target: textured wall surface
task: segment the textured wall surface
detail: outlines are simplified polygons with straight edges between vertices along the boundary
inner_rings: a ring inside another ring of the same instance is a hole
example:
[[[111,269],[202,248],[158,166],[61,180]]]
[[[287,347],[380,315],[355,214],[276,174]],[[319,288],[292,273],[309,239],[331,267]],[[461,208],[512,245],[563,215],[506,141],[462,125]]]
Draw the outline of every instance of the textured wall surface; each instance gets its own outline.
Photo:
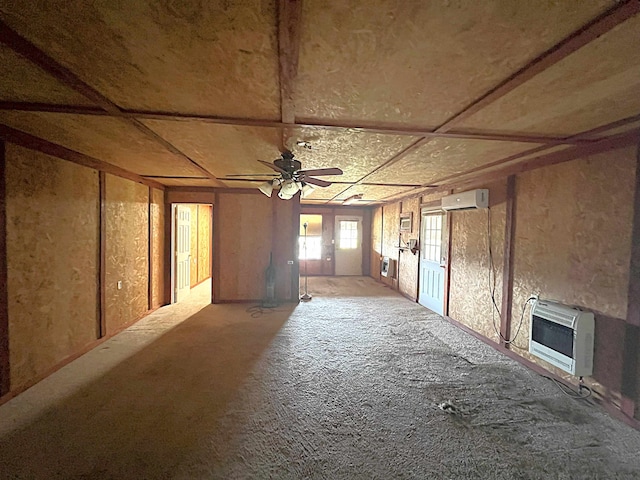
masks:
[[[97,322],[97,279],[99,223],[99,183],[96,171],[15,146],[7,143],[7,252],[11,378],[12,390],[27,385],[52,367],[96,338]]]
[[[383,246],[383,207],[377,207],[372,211],[371,230],[370,269],[370,274],[374,279],[379,280],[381,279],[380,271]]]
[[[190,286],[193,287],[198,283],[198,263],[199,259],[198,250],[198,205],[194,204],[192,205],[188,205],[190,212]]]
[[[210,255],[212,243],[211,233],[212,207],[209,205],[198,205],[198,282],[201,282],[211,276],[211,268]]]
[[[222,193],[218,194],[216,207],[218,223],[215,227],[220,242],[215,246],[218,250],[220,281],[219,288],[220,296],[216,301],[243,300],[253,300],[265,298],[265,270],[268,266],[271,249],[272,221],[272,200],[262,195]]]
[[[399,256],[398,249],[399,221],[400,207],[400,203],[396,203],[383,206],[382,250],[382,255],[389,257],[397,261]],[[381,277],[381,281],[386,284],[397,288],[398,282],[397,278],[391,278],[391,274],[389,277]]]
[[[148,187],[111,175],[106,175],[106,297],[106,333],[111,333],[142,316],[148,310],[148,216],[149,198]],[[122,282],[122,289],[117,288],[119,280]]]
[[[518,175],[516,188],[517,198],[517,217],[514,268],[514,315],[520,312],[521,306],[533,292],[541,296],[596,312],[595,378],[600,382],[614,385],[620,382],[619,371],[623,346],[622,326],[619,321],[626,316],[636,155],[636,148],[626,148]],[[524,345],[529,331],[529,321],[526,317],[518,343]]]
[[[151,210],[152,232],[151,246],[152,270],[151,268],[152,277],[151,281],[152,301],[152,308],[156,308],[164,303],[164,238],[165,215],[164,212],[164,192],[156,189],[152,189],[152,202],[150,206]]]
[[[490,209],[452,212],[452,232],[451,271],[449,305],[449,315],[490,339],[497,341],[499,338],[495,331],[500,329],[500,319],[492,304],[491,292],[494,288],[496,305],[501,309],[504,235],[506,205],[504,201],[507,183],[501,182],[483,187],[489,189]],[[494,269],[489,282],[489,275],[491,270],[489,257],[488,216],[489,211],[491,219],[491,244]],[[495,277],[495,290],[493,281]]]
[[[419,254],[413,254],[408,250],[404,250],[400,252],[399,261],[399,270],[398,277],[399,291],[410,298],[416,299],[418,290]],[[420,219],[420,198],[416,197],[402,202],[402,210],[400,213],[412,213],[412,230],[409,232],[400,232],[401,242],[401,246],[405,246],[410,239],[418,239],[419,235]],[[399,222],[399,217],[392,221]]]

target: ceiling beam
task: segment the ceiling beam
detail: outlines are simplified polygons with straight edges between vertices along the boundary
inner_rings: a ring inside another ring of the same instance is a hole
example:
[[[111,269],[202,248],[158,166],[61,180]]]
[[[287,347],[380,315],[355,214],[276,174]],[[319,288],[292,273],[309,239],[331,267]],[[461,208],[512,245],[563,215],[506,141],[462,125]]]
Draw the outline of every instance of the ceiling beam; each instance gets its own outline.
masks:
[[[449,119],[434,131],[441,133],[449,131],[471,116],[509,93],[535,76],[559,62],[589,43],[640,12],[640,0],[623,0],[573,33],[563,40],[533,60]]]
[[[419,195],[435,193],[462,188],[472,188],[480,185],[484,185],[507,177],[511,175],[516,175],[539,168],[558,164],[584,157],[614,150],[640,143],[640,127],[632,130],[600,139],[593,143],[586,145],[580,145],[560,151],[548,153],[514,165],[509,165],[497,170],[473,177],[451,182],[434,187],[430,187],[414,189],[410,193],[404,192],[400,194],[390,195],[382,199],[382,203],[396,202]],[[460,174],[455,178],[459,178],[466,174]]]
[[[302,7],[302,0],[278,0],[278,39],[281,116],[282,124],[295,124],[295,80],[297,75],[300,44],[300,31]]]
[[[155,188],[164,190],[165,186],[160,183],[103,161],[82,153],[67,148],[4,125],[0,124],[0,138],[8,142],[33,150],[87,167],[114,175]]]
[[[62,105],[22,102],[12,102],[0,101],[0,111],[27,111],[51,113],[126,117],[139,120],[163,120],[188,122],[193,121],[223,125],[274,128],[287,128],[291,129],[304,128],[339,131],[357,131],[365,133],[398,135],[420,137],[463,139],[545,144],[550,145],[591,143],[593,139],[557,136],[544,136],[505,134],[482,132],[434,132],[430,130],[417,127],[371,123],[367,124],[320,122],[316,122],[310,119],[299,119],[298,123],[287,124],[280,121],[230,117],[130,110],[121,110],[119,114],[113,115],[101,109],[93,107]]]
[[[69,69],[60,64],[32,43],[21,36],[0,20],[0,42],[6,45],[20,55],[26,58],[66,86],[81,94],[112,116],[122,119],[175,155],[188,162],[212,180],[221,184],[214,175],[157,134],[137,119],[125,114],[117,105],[92,87],[83,81]]]

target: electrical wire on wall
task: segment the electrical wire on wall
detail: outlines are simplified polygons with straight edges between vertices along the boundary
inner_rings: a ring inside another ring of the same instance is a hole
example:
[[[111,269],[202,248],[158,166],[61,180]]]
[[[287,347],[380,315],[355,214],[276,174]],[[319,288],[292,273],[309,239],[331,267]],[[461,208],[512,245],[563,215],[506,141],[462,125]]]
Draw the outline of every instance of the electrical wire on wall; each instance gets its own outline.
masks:
[[[537,300],[536,296],[530,296],[523,305],[520,319],[514,336],[510,339],[504,337],[497,327],[495,320],[495,313],[498,312],[498,318],[502,318],[501,312],[497,304],[495,296],[497,279],[493,257],[491,237],[491,209],[487,207],[487,239],[489,263],[488,276],[489,290],[492,303],[492,324],[495,331],[499,338],[506,344],[514,346],[516,348],[523,350],[529,350],[525,347],[521,347],[515,343],[522,326],[526,307],[531,301]]]

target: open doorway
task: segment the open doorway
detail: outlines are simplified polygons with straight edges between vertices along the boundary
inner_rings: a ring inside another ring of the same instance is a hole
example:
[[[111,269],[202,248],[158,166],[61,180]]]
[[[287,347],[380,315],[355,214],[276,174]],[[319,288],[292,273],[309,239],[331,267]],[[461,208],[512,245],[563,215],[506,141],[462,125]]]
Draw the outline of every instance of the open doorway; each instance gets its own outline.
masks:
[[[196,288],[211,292],[213,247],[212,234],[213,205],[209,204],[172,204],[172,243],[171,247],[172,255],[171,275],[172,291],[171,303],[179,303],[190,297]],[[207,286],[201,287],[205,282]]]

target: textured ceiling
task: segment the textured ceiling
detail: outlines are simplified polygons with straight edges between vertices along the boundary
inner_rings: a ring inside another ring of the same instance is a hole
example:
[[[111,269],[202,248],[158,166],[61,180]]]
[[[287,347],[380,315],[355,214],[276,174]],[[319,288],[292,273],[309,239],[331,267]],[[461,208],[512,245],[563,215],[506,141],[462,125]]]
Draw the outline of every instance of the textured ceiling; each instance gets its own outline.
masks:
[[[354,194],[362,194],[364,204],[402,196],[428,184],[449,185],[569,147],[555,142],[583,141],[637,128],[640,111],[640,19],[637,1],[594,0],[587,2],[510,1],[506,0],[412,2],[397,0],[358,0],[342,2],[323,0],[222,0],[183,2],[172,0],[141,0],[134,2],[84,2],[23,0],[0,4],[0,123],[170,186],[256,188],[271,170],[256,160],[273,161],[285,147],[292,150],[305,168],[340,167],[345,174],[324,179],[342,182],[313,192],[303,203],[338,203]]]

